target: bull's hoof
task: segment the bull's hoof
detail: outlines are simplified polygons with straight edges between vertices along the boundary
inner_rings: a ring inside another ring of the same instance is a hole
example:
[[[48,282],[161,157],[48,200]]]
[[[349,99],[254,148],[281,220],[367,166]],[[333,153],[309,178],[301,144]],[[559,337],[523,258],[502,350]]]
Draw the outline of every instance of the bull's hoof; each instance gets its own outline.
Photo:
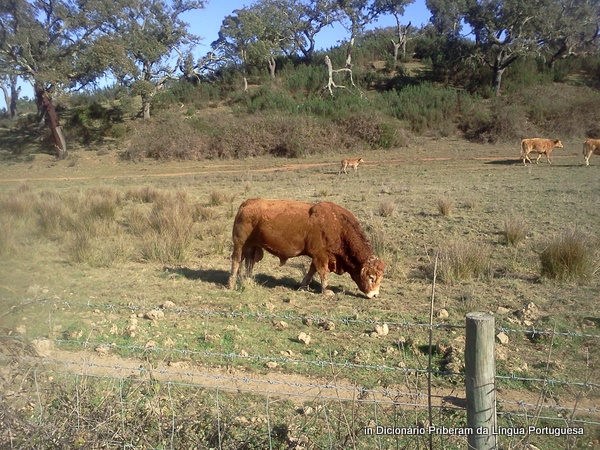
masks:
[[[298,287],[298,291],[307,291],[309,290],[309,286],[307,285],[301,285]]]
[[[328,289],[326,289],[323,291],[323,295],[327,296],[331,296],[335,295],[333,291]]]

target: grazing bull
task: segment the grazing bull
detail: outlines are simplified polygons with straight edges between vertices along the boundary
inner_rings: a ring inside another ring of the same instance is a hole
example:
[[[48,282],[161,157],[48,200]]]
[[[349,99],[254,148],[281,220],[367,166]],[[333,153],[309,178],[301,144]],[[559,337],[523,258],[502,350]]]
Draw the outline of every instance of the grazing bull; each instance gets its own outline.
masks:
[[[315,273],[319,273],[323,294],[330,295],[334,293],[327,289],[327,276],[330,271],[340,275],[347,271],[359,288],[368,298],[377,297],[385,268],[385,262],[373,254],[372,248],[354,215],[345,209],[331,202],[310,203],[287,200],[275,200],[257,198],[246,200],[240,206],[233,225],[233,245],[231,274],[228,287],[235,288],[240,264],[244,259],[247,274],[251,276],[254,264],[263,258],[263,249],[279,258],[282,266],[290,258],[306,255],[312,258],[310,267],[299,288],[307,288]]]
[[[522,160],[524,165],[526,165],[526,160],[533,163],[527,155],[532,152],[539,154],[536,160],[537,165],[542,155],[545,154],[549,164],[551,164],[550,154],[554,148],[563,148],[562,142],[558,139],[553,140],[540,138],[532,138],[530,139],[523,139],[521,142],[521,153],[520,157]]]
[[[589,138],[584,141],[583,146],[583,153],[585,160],[586,166],[589,166],[589,160],[592,154],[600,155],[600,139],[593,139]]]

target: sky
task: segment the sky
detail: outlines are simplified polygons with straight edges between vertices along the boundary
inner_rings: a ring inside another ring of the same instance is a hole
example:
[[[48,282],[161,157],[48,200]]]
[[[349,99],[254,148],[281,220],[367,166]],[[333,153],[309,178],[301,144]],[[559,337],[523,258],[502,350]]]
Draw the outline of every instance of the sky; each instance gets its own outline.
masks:
[[[206,4],[205,8],[187,13],[181,18],[189,24],[189,31],[204,38],[194,53],[197,58],[210,52],[210,44],[218,38],[218,33],[224,18],[235,10],[252,5],[255,1],[225,0],[209,0]],[[340,24],[327,27],[316,36],[316,49],[320,50],[332,47],[348,37],[348,33]],[[404,25],[411,21],[413,27],[419,27],[429,22],[430,14],[425,4],[425,0],[416,0],[406,7],[404,16],[401,21]],[[381,28],[397,25],[393,16],[385,16],[370,25],[367,29]],[[21,97],[33,98],[33,90],[29,82],[21,80],[20,84],[22,88]],[[6,108],[4,97],[0,94],[0,109]]]

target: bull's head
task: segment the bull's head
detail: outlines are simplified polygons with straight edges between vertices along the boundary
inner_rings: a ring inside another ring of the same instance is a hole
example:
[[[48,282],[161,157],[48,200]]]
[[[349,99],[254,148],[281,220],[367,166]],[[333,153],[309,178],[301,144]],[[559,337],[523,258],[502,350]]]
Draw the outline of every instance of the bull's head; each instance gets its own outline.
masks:
[[[555,146],[558,148],[564,148],[563,145],[559,139],[555,139],[554,142]]]
[[[357,284],[360,290],[369,298],[373,298],[379,296],[379,290],[385,269],[386,265],[384,261],[374,255],[371,255],[361,268],[360,273],[352,277]]]

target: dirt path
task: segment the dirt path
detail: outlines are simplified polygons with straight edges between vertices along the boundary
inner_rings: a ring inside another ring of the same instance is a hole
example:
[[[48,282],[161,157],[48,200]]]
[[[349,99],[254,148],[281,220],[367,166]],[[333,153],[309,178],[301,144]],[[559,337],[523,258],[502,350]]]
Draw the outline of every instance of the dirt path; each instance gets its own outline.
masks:
[[[205,367],[188,362],[143,361],[135,358],[124,358],[103,348],[92,351],[66,351],[57,349],[47,350],[42,354],[43,358],[24,358],[25,363],[43,367],[52,373],[62,373],[101,378],[149,380],[210,389],[216,389],[234,392],[246,392],[286,398],[299,405],[317,399],[322,400],[376,402],[380,404],[399,404],[406,408],[425,410],[428,406],[427,384],[424,376],[418,386],[397,385],[385,388],[367,389],[352,384],[347,380],[334,377],[330,379],[308,377],[296,374],[285,373],[274,367],[269,374],[261,374],[234,367]],[[582,412],[595,420],[600,419],[600,403],[595,399],[582,398],[578,399],[561,397],[559,405],[551,396],[542,399],[539,394],[522,390],[498,389],[498,400],[503,411],[526,413],[534,417],[536,413],[536,405],[542,406],[540,415],[561,413],[566,418],[576,408],[580,418]],[[460,383],[454,387],[432,387],[431,403],[434,408],[444,408],[464,410],[466,403],[464,388]]]

